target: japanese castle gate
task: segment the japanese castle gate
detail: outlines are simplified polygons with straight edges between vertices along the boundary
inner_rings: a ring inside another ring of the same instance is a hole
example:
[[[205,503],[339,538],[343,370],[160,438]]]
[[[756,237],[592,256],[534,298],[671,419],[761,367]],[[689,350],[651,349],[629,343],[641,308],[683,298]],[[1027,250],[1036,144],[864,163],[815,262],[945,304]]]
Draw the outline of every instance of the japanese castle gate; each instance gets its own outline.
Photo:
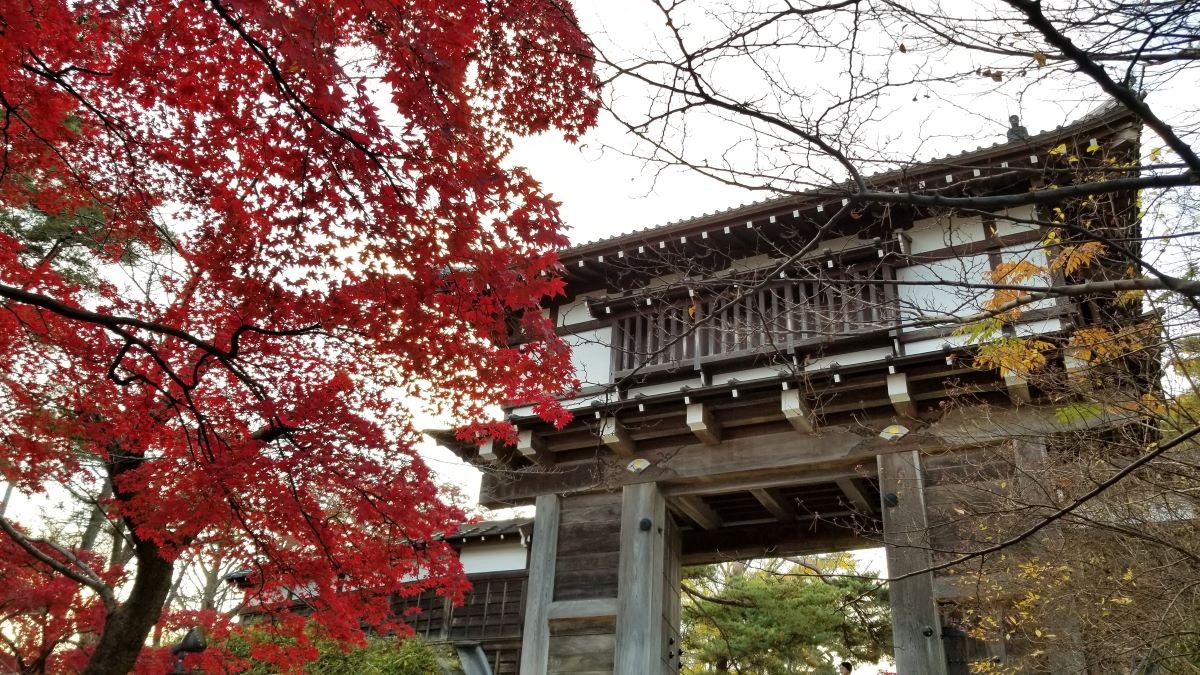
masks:
[[[521,432],[516,447],[465,447],[440,439],[486,472],[480,502],[489,507],[536,504],[520,647],[520,674],[611,673],[642,675],[679,672],[680,565],[769,556],[812,554],[884,545],[892,578],[928,569],[953,520],[932,506],[942,473],[953,471],[964,454],[984,446],[1006,446],[1031,467],[1046,455],[1042,437],[1068,430],[1037,387],[1019,377],[971,367],[972,345],[948,326],[910,327],[915,309],[961,315],[975,313],[991,292],[930,284],[945,279],[988,284],[998,264],[1045,255],[1034,207],[971,215],[893,207],[864,209],[789,266],[780,263],[809,243],[842,200],[828,192],[779,199],[578,246],[561,253],[568,297],[546,311],[570,344],[584,388],[566,404],[576,418],[558,431],[521,406],[506,412]],[[1032,190],[1063,142],[1080,155],[1092,143],[1136,153],[1139,127],[1121,111],[1108,107],[1064,128],[867,179],[875,189],[953,196],[1014,193]],[[947,672],[938,601],[955,593],[949,579],[925,571],[890,584],[897,664],[903,675]],[[1060,340],[1090,320],[1081,303],[1051,300],[1027,307],[1008,332]],[[973,405],[945,405],[965,390]]]

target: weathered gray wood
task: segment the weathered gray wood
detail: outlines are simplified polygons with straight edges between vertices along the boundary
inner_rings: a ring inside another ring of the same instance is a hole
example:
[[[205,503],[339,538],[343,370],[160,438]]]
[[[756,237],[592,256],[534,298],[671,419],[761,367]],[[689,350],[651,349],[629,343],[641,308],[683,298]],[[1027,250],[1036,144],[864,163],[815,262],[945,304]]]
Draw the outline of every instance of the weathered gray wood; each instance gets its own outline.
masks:
[[[1042,481],[1047,459],[1047,450],[1044,438],[1022,438],[1013,440],[1014,457],[1016,470],[1017,497],[1026,505],[1041,505],[1052,502]]]
[[[800,389],[789,389],[783,391],[781,397],[781,409],[785,417],[798,432],[812,433],[814,429],[813,415]]]
[[[702,403],[687,404],[686,413],[686,421],[689,428],[696,437],[704,444],[710,446],[720,444],[722,437],[722,430],[713,417],[710,409]]]
[[[795,510],[793,505],[789,504],[776,489],[766,488],[756,488],[750,490],[751,494],[758,500],[761,505],[769,511],[772,515],[781,520],[792,520],[795,516]]]
[[[572,495],[563,497],[561,503],[553,600],[579,600],[593,598],[615,598],[617,594],[617,570],[620,542],[620,521],[621,495],[609,492],[590,495]]]
[[[617,598],[591,598],[593,599],[554,601],[549,608],[548,617],[550,621],[565,619],[574,619],[608,617],[615,617],[617,612]]]
[[[702,528],[711,530],[721,527],[723,523],[719,515],[698,496],[681,496],[672,500],[672,504],[682,513]]]
[[[663,675],[673,675],[679,672],[680,664],[681,581],[682,572],[681,555],[681,532],[674,519],[668,517],[666,524],[664,557],[663,614],[663,637],[665,641],[663,652]]]
[[[1134,418],[1134,413],[1112,409],[1093,416],[1074,416],[1068,420],[1059,419],[1055,406],[1027,406],[1018,409],[988,410],[973,408],[954,409],[929,427],[915,430],[899,441],[889,442],[873,434],[858,434],[842,428],[822,428],[819,433],[801,435],[787,432],[724,440],[718,452],[710,452],[700,443],[679,448],[664,460],[661,452],[649,451],[635,453],[635,457],[646,458],[653,464],[639,475],[623,470],[626,459],[614,460],[610,470],[598,471],[596,463],[560,464],[554,472],[529,472],[505,475],[501,480],[486,479],[481,489],[481,504],[491,507],[507,507],[517,503],[526,503],[538,494],[614,487],[641,482],[706,482],[786,476],[799,477],[812,470],[850,466],[878,455],[909,452],[919,448],[929,451],[944,451],[985,446],[1010,441],[1013,437],[1043,436],[1111,425]]]
[[[894,373],[888,375],[887,382],[888,395],[897,414],[902,417],[917,418],[917,410],[909,388],[907,376],[905,373]]]
[[[885,548],[889,577],[893,578],[928,569],[932,562],[924,497],[924,488],[919,451],[879,456],[878,461],[881,494],[885,500],[882,506]],[[932,573],[923,573],[890,582],[889,591],[892,612],[895,655],[898,672],[903,674],[946,675],[946,660],[941,635],[941,624],[934,598]],[[888,495],[895,495],[896,506],[887,506]]]
[[[601,421],[599,434],[603,443],[621,457],[631,457],[636,449],[635,443],[624,425],[616,417],[608,416]]]
[[[553,675],[569,675],[600,674],[609,675],[613,673],[614,636],[611,631],[607,633],[563,635],[556,635],[548,658],[548,674]]]
[[[783,486],[810,485],[835,481],[840,478],[853,477],[874,477],[874,462],[868,467],[857,465],[851,467],[832,469],[806,470],[802,472],[793,471],[785,474],[764,474],[757,472],[751,475],[732,477],[717,477],[701,482],[689,482],[676,485],[665,485],[660,488],[668,498],[683,495],[703,494],[708,495],[742,491],[769,490]],[[865,473],[863,469],[870,469],[870,473]]]
[[[525,675],[546,675],[550,635],[549,631],[548,612],[553,598],[560,506],[560,498],[553,494],[537,496],[535,511],[535,525],[531,543],[524,626],[522,635],[521,672]]]
[[[662,629],[664,566],[668,514],[665,499],[654,483],[626,486],[623,491],[621,527],[621,556],[619,570],[617,633],[614,662],[616,673],[646,675],[660,674],[663,643]]]

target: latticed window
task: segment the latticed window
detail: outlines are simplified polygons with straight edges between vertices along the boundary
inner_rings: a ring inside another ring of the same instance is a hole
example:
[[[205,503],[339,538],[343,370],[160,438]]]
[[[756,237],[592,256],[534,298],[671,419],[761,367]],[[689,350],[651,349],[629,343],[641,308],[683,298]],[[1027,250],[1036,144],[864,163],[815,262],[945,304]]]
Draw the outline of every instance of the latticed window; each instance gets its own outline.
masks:
[[[880,265],[861,270],[823,271],[808,278],[777,279],[764,284],[731,285],[719,293],[648,305],[618,320],[615,338],[617,372],[644,367],[699,362],[750,353],[781,351],[810,343],[815,344],[893,325],[896,308],[883,282],[888,270]]]

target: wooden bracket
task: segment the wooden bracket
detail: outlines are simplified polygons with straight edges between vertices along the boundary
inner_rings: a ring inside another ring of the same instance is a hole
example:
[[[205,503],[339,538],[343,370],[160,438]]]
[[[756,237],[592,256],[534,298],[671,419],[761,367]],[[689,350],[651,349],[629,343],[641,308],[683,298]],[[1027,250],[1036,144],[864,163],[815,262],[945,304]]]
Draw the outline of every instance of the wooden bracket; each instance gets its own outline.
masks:
[[[1016,405],[1028,404],[1032,402],[1032,398],[1029,387],[1028,381],[1020,375],[1006,369],[1005,368],[1003,378],[1009,394],[1010,400]]]
[[[545,443],[543,438],[534,434],[533,430],[524,430],[519,432],[518,439],[517,449],[520,454],[526,458],[538,464],[546,464],[551,463],[549,458],[545,450]]]
[[[783,497],[777,489],[763,488],[749,490],[751,493],[760,503],[766,509],[779,520],[788,521],[795,519],[795,511],[791,504]]]
[[[799,389],[790,389],[782,391],[781,404],[781,409],[787,419],[796,430],[806,433],[813,433],[815,426],[812,413]]]
[[[493,439],[489,439],[480,446],[478,456],[480,461],[491,464],[499,463],[499,456],[497,452],[499,449],[499,443]]]
[[[898,416],[916,419],[917,415],[917,409],[908,387],[907,375],[903,373],[888,374],[887,381],[888,395]]]
[[[865,515],[876,513],[878,510],[878,506],[873,504],[865,495],[858,480],[853,478],[843,478],[836,480],[836,483],[845,496],[847,500],[856,510]]]
[[[688,404],[686,411],[686,421],[689,428],[696,437],[703,443],[710,446],[720,444],[722,436],[722,430],[712,415],[711,410],[703,404],[699,403]]]
[[[599,435],[603,443],[616,454],[623,457],[631,457],[636,449],[636,445],[626,427],[616,417],[608,416],[602,419],[599,431]]]
[[[718,529],[723,523],[719,515],[698,496],[680,496],[671,501],[678,510],[702,528],[708,530]]]

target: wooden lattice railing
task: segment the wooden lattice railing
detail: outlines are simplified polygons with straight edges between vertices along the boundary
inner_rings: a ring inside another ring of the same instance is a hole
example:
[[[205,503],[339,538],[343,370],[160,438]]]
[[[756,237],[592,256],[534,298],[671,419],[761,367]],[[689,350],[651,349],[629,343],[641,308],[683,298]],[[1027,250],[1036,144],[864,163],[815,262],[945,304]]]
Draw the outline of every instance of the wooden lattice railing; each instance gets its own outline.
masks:
[[[869,270],[822,274],[819,279],[783,279],[749,292],[741,292],[734,286],[719,295],[686,299],[672,303],[653,303],[617,320],[614,336],[615,374],[620,375],[638,369],[695,364],[756,353],[787,350],[810,343],[820,343],[893,325],[896,315],[894,302],[882,283],[887,269],[877,266]]]
[[[466,594],[462,606],[454,607],[446,598],[428,590],[415,598],[396,598],[393,603],[393,611],[410,625],[416,634],[429,640],[483,640],[520,637],[523,620],[523,604],[525,592],[526,574],[522,571],[518,573],[494,573],[471,576],[472,590]]]

